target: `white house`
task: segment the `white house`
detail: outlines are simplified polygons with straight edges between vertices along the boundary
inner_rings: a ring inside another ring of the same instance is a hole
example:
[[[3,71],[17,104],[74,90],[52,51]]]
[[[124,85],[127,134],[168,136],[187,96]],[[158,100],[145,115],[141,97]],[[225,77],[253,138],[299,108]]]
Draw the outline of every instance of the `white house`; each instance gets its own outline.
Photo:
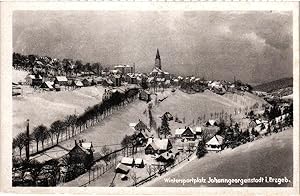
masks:
[[[210,139],[206,144],[206,149],[209,151],[221,151],[223,149],[224,139],[223,137],[219,135],[216,135]]]

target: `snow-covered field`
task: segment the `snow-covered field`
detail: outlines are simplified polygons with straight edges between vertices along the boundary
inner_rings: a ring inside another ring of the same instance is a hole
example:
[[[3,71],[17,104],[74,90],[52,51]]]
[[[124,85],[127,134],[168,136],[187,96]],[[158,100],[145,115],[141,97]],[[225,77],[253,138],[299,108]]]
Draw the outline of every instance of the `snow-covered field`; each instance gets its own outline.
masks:
[[[64,119],[67,115],[74,114],[74,113],[79,114],[83,112],[88,106],[92,106],[96,104],[101,102],[103,93],[105,88],[101,86],[84,87],[80,89],[76,89],[71,91],[49,92],[35,92],[30,94],[26,94],[23,96],[13,97],[12,101],[13,103],[13,137],[19,133],[25,130],[25,123],[26,119],[30,119],[30,125],[31,129],[35,126],[42,124],[48,126],[56,120],[60,120]]]
[[[183,187],[228,186],[228,184],[220,184],[214,183],[210,184],[206,183],[185,183],[184,185],[181,183],[167,183],[164,179],[174,178],[179,179],[200,178],[209,179],[209,177],[223,178],[228,179],[236,178],[240,179],[249,178],[269,177],[280,178],[286,177],[291,182],[278,184],[274,183],[267,183],[267,182],[255,184],[248,184],[243,186],[292,186],[293,172],[293,129],[290,128],[279,133],[271,135],[250,143],[241,146],[234,149],[227,149],[219,153],[210,153],[199,159],[196,158],[181,167],[177,168],[146,184],[143,186],[162,187]],[[230,186],[240,186],[239,184],[234,184]]]

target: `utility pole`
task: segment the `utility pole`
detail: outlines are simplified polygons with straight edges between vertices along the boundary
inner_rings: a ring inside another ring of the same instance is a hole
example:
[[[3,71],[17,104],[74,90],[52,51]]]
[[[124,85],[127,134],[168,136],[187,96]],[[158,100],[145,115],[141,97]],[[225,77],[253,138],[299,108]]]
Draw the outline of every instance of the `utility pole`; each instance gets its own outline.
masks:
[[[26,144],[25,148],[26,152],[26,161],[29,161],[29,119],[27,119],[26,135]]]

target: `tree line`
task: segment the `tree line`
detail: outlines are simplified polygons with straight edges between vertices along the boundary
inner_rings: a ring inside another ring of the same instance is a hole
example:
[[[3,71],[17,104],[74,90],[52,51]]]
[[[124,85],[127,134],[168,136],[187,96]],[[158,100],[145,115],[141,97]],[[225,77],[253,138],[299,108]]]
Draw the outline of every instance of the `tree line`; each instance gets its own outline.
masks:
[[[69,75],[78,74],[82,72],[92,72],[99,75],[102,70],[108,70],[108,68],[104,68],[99,62],[93,63],[84,63],[80,60],[76,60],[64,58],[64,59],[53,58],[46,56],[41,56],[30,54],[32,55],[23,55],[19,53],[13,53],[13,67],[18,70],[28,71],[34,74],[38,74],[44,77],[45,76],[64,75],[68,76]]]
[[[37,126],[33,128],[33,131],[28,139],[25,132],[20,133],[14,138],[12,143],[13,149],[18,148],[21,158],[22,150],[26,144],[27,139],[31,141],[35,141],[36,145],[37,152],[40,150],[38,149],[40,142],[42,145],[42,150],[44,150],[44,144],[46,140],[51,140],[51,145],[53,146],[59,143],[59,139],[62,139],[62,135],[65,134],[65,139],[69,139],[74,136],[83,131],[89,127],[94,125],[102,120],[109,115],[115,110],[117,110],[136,99],[138,93],[138,89],[134,88],[126,90],[124,93],[117,91],[113,92],[110,98],[104,100],[100,103],[86,109],[85,112],[78,116],[74,114],[75,115],[69,115],[63,120],[59,120],[55,121],[51,124],[49,128],[42,124]]]

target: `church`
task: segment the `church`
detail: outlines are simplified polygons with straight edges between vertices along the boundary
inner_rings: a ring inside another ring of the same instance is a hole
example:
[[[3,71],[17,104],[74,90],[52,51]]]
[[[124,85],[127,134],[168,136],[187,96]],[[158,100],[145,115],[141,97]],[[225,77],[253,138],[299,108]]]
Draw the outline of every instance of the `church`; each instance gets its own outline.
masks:
[[[162,71],[161,59],[159,51],[159,49],[157,49],[155,60],[155,64],[153,70],[150,72],[150,76],[155,78],[157,81],[164,82],[167,80],[170,80],[170,74],[167,72]]]

